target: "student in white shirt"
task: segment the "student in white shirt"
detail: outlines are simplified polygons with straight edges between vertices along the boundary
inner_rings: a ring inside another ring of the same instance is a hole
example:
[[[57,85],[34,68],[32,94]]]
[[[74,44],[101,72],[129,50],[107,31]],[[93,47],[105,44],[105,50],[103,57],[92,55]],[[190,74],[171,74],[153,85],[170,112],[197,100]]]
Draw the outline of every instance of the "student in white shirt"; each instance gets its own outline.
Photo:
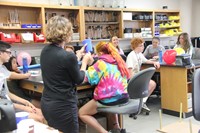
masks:
[[[25,111],[29,113],[29,118],[31,118],[38,121],[43,122],[44,120],[44,118],[40,109],[37,108],[31,103],[29,101],[19,97],[8,91],[7,83],[6,79],[8,78],[12,78],[17,79],[18,76],[19,78],[19,74],[17,73],[8,71],[4,65],[3,64],[3,63],[8,62],[9,58],[10,60],[11,54],[10,47],[12,47],[8,43],[0,41],[0,99],[7,99],[12,101],[16,112],[23,111]]]
[[[160,66],[159,62],[156,62],[146,59],[142,53],[144,49],[144,40],[141,38],[133,38],[131,41],[131,45],[132,51],[128,54],[126,62],[127,68],[128,66],[129,72],[131,77],[134,76],[135,73],[139,72],[141,67],[142,63],[152,64],[157,68],[161,67]],[[150,79],[149,88],[149,97],[151,94],[154,90],[156,86],[156,85],[155,81],[151,80]],[[143,99],[143,109],[148,110],[146,111],[150,111],[150,109],[146,106],[146,102],[148,98],[148,97],[147,97]]]

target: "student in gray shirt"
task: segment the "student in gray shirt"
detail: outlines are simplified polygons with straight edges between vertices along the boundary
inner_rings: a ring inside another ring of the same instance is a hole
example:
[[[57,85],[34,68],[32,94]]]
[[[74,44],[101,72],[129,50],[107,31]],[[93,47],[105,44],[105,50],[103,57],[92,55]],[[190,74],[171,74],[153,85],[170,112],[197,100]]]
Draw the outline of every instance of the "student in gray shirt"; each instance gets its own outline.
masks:
[[[160,40],[158,37],[153,37],[152,40],[152,44],[147,46],[143,54],[144,54],[144,56],[148,59],[158,59],[158,54],[159,50],[162,50],[162,54],[163,52],[164,54],[165,50],[164,46],[160,45],[159,46]]]

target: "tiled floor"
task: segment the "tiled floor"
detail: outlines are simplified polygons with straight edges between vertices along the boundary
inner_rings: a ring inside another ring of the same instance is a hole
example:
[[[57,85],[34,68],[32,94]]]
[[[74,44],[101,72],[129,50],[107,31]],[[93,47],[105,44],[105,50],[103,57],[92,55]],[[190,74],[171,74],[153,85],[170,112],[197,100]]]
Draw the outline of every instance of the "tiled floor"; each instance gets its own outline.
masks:
[[[131,118],[127,115],[124,116],[124,127],[126,128],[127,132],[132,133],[159,133],[155,130],[159,129],[160,125],[159,120],[160,120],[159,115],[159,111],[161,103],[159,98],[150,98],[147,104],[151,111],[150,115],[148,115],[142,114],[138,115],[137,119],[135,120]],[[162,117],[162,123],[163,127],[169,124],[179,121],[179,117],[177,117],[169,115],[163,114]],[[196,121],[193,117],[189,117],[189,118],[185,119],[182,120],[185,121],[189,123],[189,121],[191,118],[192,123],[198,124],[200,129],[200,122]]]

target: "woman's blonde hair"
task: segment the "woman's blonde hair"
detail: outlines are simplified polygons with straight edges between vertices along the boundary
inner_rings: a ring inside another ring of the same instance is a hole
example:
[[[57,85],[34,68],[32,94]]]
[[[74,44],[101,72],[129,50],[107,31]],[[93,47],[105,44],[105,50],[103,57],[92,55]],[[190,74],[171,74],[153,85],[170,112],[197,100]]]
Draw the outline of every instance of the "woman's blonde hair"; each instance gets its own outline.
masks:
[[[126,64],[116,49],[110,42],[99,42],[96,46],[96,51],[98,55],[100,52],[101,52],[105,54],[109,54],[116,60],[118,67],[119,71],[121,72],[122,76],[126,76],[128,79],[130,75],[129,74],[128,70],[126,66]]]
[[[131,47],[133,50],[138,47],[141,43],[144,43],[144,40],[141,38],[133,38],[131,41]]]
[[[59,16],[55,16],[53,17],[48,21],[46,29],[46,38],[48,42],[49,40],[49,42],[58,44],[64,42],[69,42],[71,40],[72,32],[73,34],[72,26],[71,22],[67,19],[63,17]]]

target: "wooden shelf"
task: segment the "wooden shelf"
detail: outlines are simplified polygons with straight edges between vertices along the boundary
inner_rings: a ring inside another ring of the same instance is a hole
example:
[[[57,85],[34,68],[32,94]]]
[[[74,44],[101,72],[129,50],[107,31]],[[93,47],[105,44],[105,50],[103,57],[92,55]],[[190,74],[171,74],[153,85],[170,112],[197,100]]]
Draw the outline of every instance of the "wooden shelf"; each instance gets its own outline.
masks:
[[[84,24],[89,25],[115,25],[120,23],[118,22],[87,22]]]
[[[39,42],[34,42],[30,43],[12,43],[12,45],[21,46],[29,44],[34,45],[38,44],[41,45],[45,45],[50,43],[47,42],[43,42],[45,43]],[[82,42],[79,40],[71,40],[73,41],[69,42],[70,43]]]
[[[0,27],[1,30],[41,30],[43,28],[22,28],[18,27],[20,28],[16,27]]]
[[[157,22],[162,22],[175,21],[180,21],[180,19],[174,19],[172,20],[154,20]]]
[[[168,27],[158,27],[161,29],[166,29],[175,28],[179,28],[181,26],[170,26]]]
[[[174,21],[179,23],[180,19],[168,20],[154,20],[156,14],[176,15],[180,15],[178,10],[149,10],[129,8],[107,8],[76,6],[65,6],[41,4],[37,4],[9,2],[0,2],[0,11],[5,13],[0,14],[0,23],[8,23],[9,17],[9,11],[17,11],[19,18],[19,22],[26,24],[41,24],[43,28],[32,28],[10,27],[0,27],[0,30],[5,33],[20,33],[28,31],[31,32],[40,32],[45,34],[46,28],[46,24],[51,17],[55,14],[58,15],[62,15],[70,20],[72,24],[79,27],[73,31],[80,34],[80,40],[75,40],[71,43],[81,42],[79,41],[88,37],[88,30],[91,25],[95,27],[102,26],[102,35],[98,34],[98,36],[90,37],[91,38],[99,38],[99,36],[102,38],[108,38],[113,35],[116,35],[123,40],[130,40],[125,38],[123,33],[125,28],[130,28],[137,29],[149,27],[152,31],[152,36],[154,35],[155,29],[155,23],[168,22]],[[131,15],[148,15],[154,19],[142,20],[123,20],[123,13],[125,12],[133,13]],[[103,22],[99,21],[99,15],[96,22],[88,22],[92,19],[87,19],[85,13],[89,13],[103,12],[106,17],[100,16],[106,20],[102,20],[108,22]],[[173,28],[177,28],[180,29],[180,26],[173,26],[169,27],[164,27],[160,28],[161,30]],[[108,30],[106,29],[107,25],[111,28],[109,35],[103,35],[108,34]],[[107,41],[109,39],[94,39],[94,41],[105,40]],[[71,16],[69,19],[70,14],[75,16]]]
[[[153,21],[150,19],[148,20],[122,20],[125,22],[140,22]]]

